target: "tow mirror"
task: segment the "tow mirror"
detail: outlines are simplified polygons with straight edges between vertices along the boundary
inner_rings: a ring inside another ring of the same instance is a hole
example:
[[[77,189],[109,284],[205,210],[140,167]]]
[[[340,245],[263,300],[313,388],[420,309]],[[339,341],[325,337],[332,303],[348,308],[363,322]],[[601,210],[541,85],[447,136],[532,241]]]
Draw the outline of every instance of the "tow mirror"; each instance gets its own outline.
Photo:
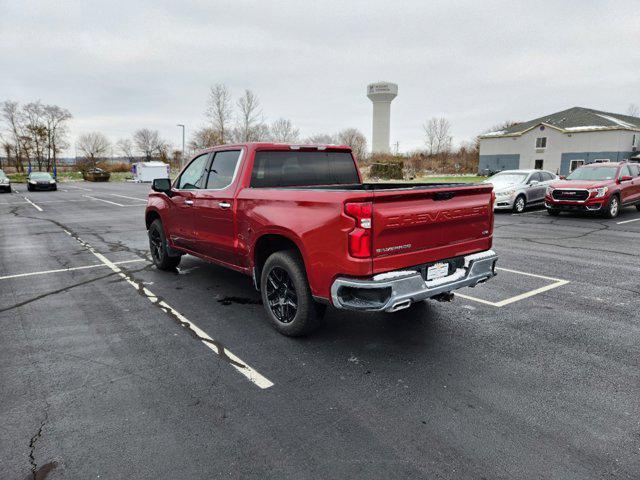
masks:
[[[160,178],[158,179],[154,179],[152,183],[152,187],[151,187],[153,191],[168,194],[166,195],[171,196],[171,182],[169,178]]]
[[[629,181],[633,179],[633,177],[626,175],[622,175],[619,180],[620,182]]]

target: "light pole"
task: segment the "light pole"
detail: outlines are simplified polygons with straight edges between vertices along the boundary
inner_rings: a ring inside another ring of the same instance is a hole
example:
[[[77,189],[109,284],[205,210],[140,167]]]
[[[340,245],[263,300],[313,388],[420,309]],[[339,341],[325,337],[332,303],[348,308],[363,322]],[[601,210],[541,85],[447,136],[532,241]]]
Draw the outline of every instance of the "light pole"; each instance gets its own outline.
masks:
[[[185,125],[183,124],[177,124],[177,126],[182,128],[182,148],[181,163],[180,167],[182,167],[182,164],[184,164],[185,147]]]

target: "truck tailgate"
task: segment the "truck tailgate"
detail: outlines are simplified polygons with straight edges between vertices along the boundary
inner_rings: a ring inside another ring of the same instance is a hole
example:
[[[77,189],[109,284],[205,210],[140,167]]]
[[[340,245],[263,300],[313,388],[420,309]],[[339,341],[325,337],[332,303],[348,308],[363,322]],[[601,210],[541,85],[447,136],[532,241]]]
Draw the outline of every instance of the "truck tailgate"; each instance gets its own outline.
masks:
[[[485,250],[490,249],[493,225],[492,185],[470,185],[468,186],[446,186],[421,190],[397,190],[375,191],[373,199],[373,272],[377,273],[408,267]]]

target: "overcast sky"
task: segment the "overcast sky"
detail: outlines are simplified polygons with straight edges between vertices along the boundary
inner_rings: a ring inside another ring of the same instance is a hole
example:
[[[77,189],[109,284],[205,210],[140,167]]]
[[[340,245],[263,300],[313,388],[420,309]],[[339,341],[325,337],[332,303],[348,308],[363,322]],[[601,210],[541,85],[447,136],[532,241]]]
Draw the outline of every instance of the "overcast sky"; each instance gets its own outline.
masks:
[[[210,85],[224,82],[236,98],[247,87],[259,95],[267,122],[283,116],[292,120],[304,135],[331,133],[353,125],[371,138],[371,103],[366,97],[366,84],[382,80],[397,82],[400,93],[392,105],[391,139],[403,152],[423,146],[422,124],[432,116],[448,117],[457,144],[506,119],[523,121],[577,105],[623,113],[631,102],[640,103],[640,10],[637,1],[439,1],[240,1],[183,1],[141,0],[90,2],[0,0],[0,101],[9,98],[23,103],[37,99],[69,108],[74,117],[71,126],[72,139],[85,131],[102,130],[112,141],[131,135],[136,128],[155,128],[176,147],[182,146],[177,122],[187,124],[187,133],[205,123],[204,110]]]

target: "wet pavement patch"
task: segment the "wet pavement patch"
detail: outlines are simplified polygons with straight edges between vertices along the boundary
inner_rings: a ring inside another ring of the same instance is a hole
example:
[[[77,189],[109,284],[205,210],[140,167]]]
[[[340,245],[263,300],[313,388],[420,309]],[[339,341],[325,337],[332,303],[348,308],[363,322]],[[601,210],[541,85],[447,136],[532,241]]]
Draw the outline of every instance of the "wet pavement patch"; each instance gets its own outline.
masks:
[[[252,299],[243,297],[227,296],[217,301],[223,305],[241,304],[239,305],[261,305],[262,301],[259,299]]]

